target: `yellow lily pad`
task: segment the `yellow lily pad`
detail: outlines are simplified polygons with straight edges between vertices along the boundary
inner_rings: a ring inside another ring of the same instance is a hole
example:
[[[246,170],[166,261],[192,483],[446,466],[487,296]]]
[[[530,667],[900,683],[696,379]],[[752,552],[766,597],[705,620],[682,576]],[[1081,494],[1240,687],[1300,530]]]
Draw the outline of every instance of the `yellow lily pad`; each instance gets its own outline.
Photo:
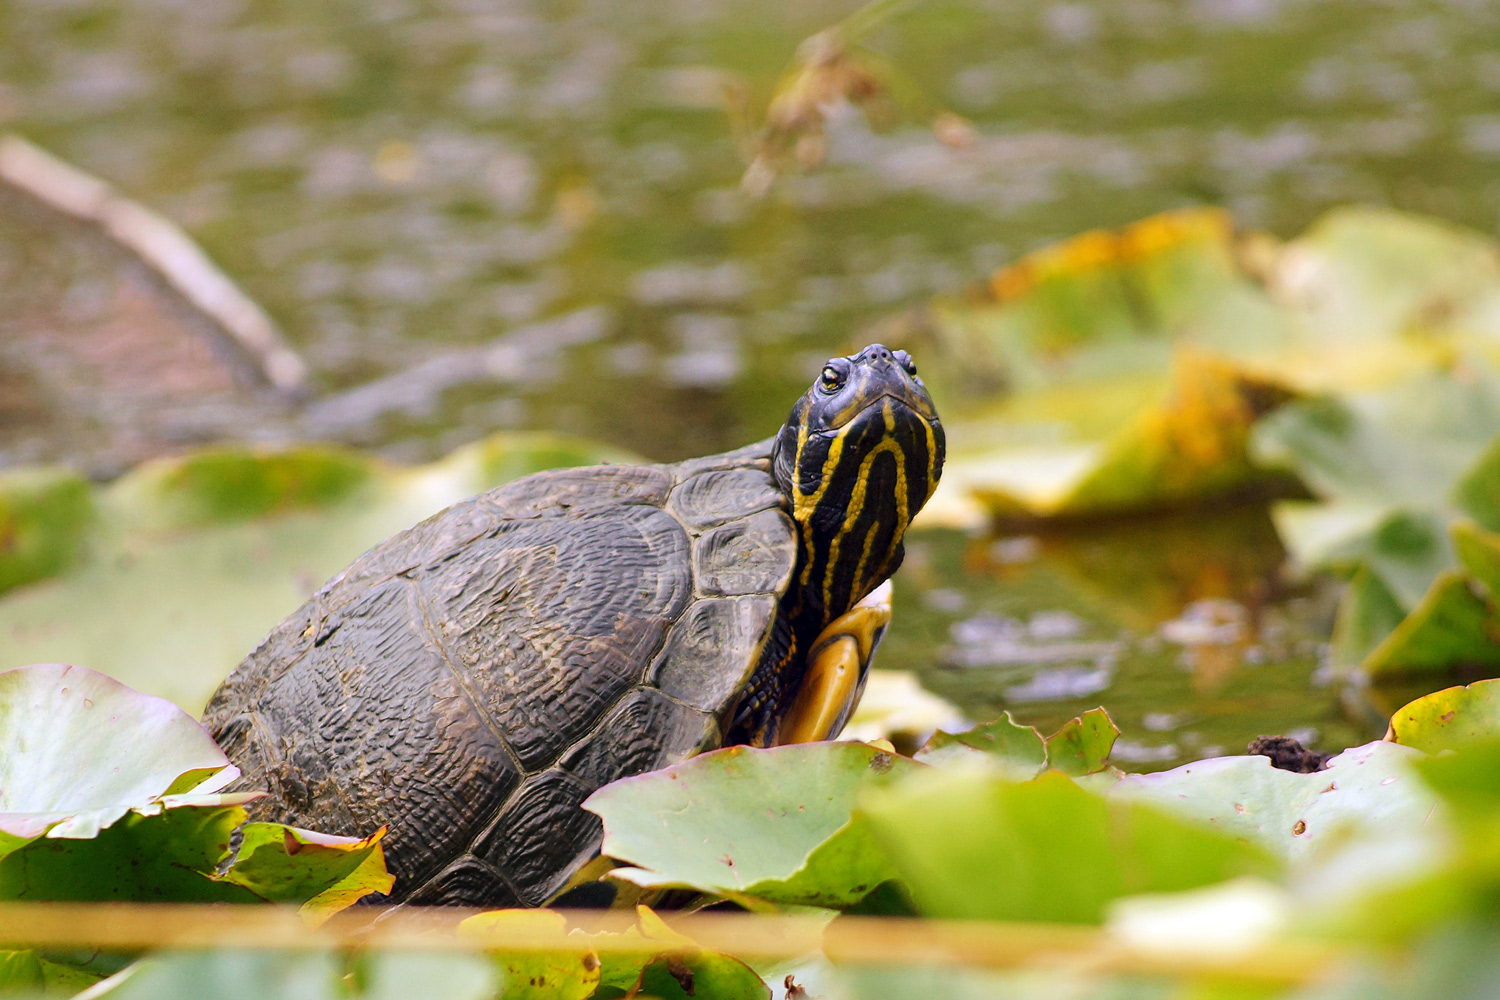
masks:
[[[504,989],[500,996],[501,1000],[582,1000],[593,995],[600,983],[601,960],[594,951],[585,946],[572,951],[549,952],[532,950],[498,951],[492,955],[504,974]],[[560,932],[566,928],[566,917],[554,911],[531,909],[506,909],[481,913],[461,921],[457,932],[461,940],[481,935],[491,939],[508,933],[546,931]]]
[[[1500,731],[1500,679],[1490,679],[1444,689],[1414,700],[1392,716],[1386,739],[1434,754],[1444,750],[1455,749],[1477,740],[1491,738]]]
[[[1293,393],[1220,358],[1189,348],[1179,349],[1173,362],[1170,381],[1154,403],[1141,409],[1100,442],[1014,450],[978,457],[959,452],[950,459],[944,475],[974,493],[994,516],[1005,518],[1085,516],[1158,508],[1283,482],[1286,476],[1253,463],[1248,452],[1250,429],[1262,415],[1294,397]]]
[[[1455,356],[1500,357],[1500,252],[1491,239],[1448,225],[1376,209],[1332,212],[1300,238],[1283,244],[1262,235],[1237,233],[1224,212],[1196,209],[1156,216],[1119,229],[1087,233],[1028,255],[995,275],[980,295],[936,306],[936,336],[943,348],[930,377],[947,398],[958,397],[945,491],[931,518],[957,522],[977,514],[961,494],[976,496],[979,510],[1001,519],[1087,516],[1188,504],[1249,488],[1284,489],[1290,482],[1279,463],[1247,448],[1250,427],[1288,401],[1314,393],[1374,392],[1427,373],[1444,383],[1463,376]],[[965,407],[962,397],[998,389],[1004,399]]]

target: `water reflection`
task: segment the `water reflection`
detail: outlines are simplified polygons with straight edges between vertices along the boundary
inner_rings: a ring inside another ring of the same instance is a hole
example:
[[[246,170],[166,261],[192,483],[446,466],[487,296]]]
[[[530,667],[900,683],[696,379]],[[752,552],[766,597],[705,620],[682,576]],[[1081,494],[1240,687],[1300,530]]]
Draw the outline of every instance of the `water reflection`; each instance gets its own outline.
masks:
[[[1105,704],[1124,733],[1116,755],[1125,763],[1147,770],[1217,753],[1236,753],[1260,734],[1292,734],[1321,747],[1344,747],[1378,735],[1366,719],[1347,717],[1323,663],[1334,594],[1289,584],[1283,577],[1283,554],[1265,509],[1244,506],[1209,518],[1179,515],[1092,526],[1088,530],[1004,539],[970,538],[956,532],[930,532],[914,542],[904,589],[898,589],[897,624],[882,651],[882,666],[915,669],[927,686],[950,700],[972,719],[987,719],[1005,710],[1047,732],[1094,705]]]

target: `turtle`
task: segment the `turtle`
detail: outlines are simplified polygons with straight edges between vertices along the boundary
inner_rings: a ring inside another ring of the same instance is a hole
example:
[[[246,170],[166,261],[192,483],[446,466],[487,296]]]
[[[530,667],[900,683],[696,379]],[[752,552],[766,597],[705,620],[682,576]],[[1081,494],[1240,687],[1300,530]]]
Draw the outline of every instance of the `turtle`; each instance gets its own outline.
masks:
[[[450,507],[375,547],[322,587],[234,669],[205,708],[204,724],[242,774],[232,788],[269,792],[251,806],[251,817],[335,834],[364,835],[384,826],[387,866],[396,879],[384,903],[503,907],[609,903],[588,892],[600,882],[601,820],[579,806],[600,786],[730,744],[767,746],[837,737],[858,700],[875,650],[889,620],[888,579],[902,562],[906,528],[937,486],[944,462],[945,432],[910,355],[875,343],[855,355],[830,359],[773,437],[727,453],[674,463],[556,469],[527,476]]]

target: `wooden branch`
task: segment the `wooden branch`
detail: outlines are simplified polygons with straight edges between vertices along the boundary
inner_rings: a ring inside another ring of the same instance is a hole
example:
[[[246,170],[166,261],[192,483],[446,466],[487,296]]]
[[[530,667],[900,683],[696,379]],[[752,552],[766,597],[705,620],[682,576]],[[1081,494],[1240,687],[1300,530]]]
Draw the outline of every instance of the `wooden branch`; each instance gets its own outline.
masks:
[[[288,346],[268,314],[242,291],[183,230],[156,212],[117,193],[109,184],[68,164],[16,135],[0,135],[0,182],[20,194],[97,231],[150,270],[165,286],[211,323],[250,360],[260,377],[280,391],[300,395],[306,390],[308,371],[300,357]]]

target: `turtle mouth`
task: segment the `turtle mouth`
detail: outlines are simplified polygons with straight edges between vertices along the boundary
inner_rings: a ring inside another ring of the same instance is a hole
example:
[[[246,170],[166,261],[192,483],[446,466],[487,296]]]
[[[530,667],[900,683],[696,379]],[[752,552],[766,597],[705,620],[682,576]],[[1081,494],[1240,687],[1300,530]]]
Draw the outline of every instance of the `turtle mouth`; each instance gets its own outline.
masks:
[[[891,412],[886,418],[889,430],[893,430],[892,420],[898,425],[914,420],[932,426],[937,425],[939,421],[935,408],[924,394],[917,396],[903,386],[891,388],[840,415],[836,422],[829,422],[828,431],[837,432],[857,421],[886,412],[888,402]]]

